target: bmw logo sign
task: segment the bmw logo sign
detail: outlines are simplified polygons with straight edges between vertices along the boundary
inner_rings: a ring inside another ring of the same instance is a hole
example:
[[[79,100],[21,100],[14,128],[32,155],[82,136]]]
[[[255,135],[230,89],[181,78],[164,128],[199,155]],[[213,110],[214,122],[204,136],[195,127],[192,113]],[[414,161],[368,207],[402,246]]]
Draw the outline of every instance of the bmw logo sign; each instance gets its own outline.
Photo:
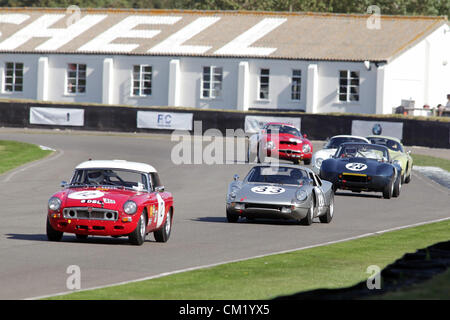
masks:
[[[381,135],[382,131],[382,127],[381,125],[377,123],[377,124],[374,125],[372,129],[372,133],[375,135]]]

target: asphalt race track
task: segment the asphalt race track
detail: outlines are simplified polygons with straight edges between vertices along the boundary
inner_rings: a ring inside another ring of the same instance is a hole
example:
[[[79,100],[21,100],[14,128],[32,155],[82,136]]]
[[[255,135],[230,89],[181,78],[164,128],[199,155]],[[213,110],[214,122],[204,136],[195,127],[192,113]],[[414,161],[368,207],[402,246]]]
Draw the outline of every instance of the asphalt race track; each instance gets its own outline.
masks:
[[[0,299],[22,299],[67,292],[66,281],[69,276],[66,272],[69,265],[80,266],[82,289],[118,283],[188,268],[213,264],[346,239],[380,231],[448,217],[449,190],[416,173],[412,177],[411,183],[403,186],[400,197],[388,200],[380,198],[382,194],[341,192],[336,193],[334,220],[329,224],[314,223],[310,226],[303,226],[288,222],[242,222],[235,224],[228,223],[225,218],[225,197],[227,186],[236,172],[243,178],[252,165],[246,164],[214,165],[174,165],[170,159],[171,151],[176,142],[170,142],[170,135],[120,134],[105,134],[99,133],[9,129],[0,129],[0,140],[16,140],[43,145],[59,150],[53,156],[0,176],[0,292]],[[170,240],[166,243],[156,243],[150,234],[143,246],[130,246],[127,238],[91,237],[87,242],[77,242],[74,235],[66,234],[61,242],[48,242],[45,233],[46,210],[48,198],[59,189],[61,180],[69,180],[75,166],[88,158],[97,159],[122,159],[149,163],[156,167],[167,190],[173,193],[175,198],[174,226]]]

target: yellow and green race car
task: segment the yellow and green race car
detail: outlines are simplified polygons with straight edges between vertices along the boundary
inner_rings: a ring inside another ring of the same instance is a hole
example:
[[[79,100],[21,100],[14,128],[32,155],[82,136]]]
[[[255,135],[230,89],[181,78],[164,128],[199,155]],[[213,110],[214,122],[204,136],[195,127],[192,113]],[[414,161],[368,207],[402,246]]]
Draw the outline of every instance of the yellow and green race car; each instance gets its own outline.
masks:
[[[365,137],[373,144],[382,145],[387,147],[391,158],[398,161],[402,169],[402,183],[409,183],[411,179],[411,173],[413,164],[413,160],[410,154],[410,151],[405,152],[405,150],[400,140],[394,137],[381,136],[375,135],[377,136],[371,136]]]

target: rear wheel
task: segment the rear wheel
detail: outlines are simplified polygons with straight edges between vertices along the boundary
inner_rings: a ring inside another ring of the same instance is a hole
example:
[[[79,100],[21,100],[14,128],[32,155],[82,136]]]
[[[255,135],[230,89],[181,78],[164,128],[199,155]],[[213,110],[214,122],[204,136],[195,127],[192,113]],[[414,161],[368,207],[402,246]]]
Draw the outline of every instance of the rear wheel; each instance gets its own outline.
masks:
[[[59,241],[61,240],[63,236],[63,232],[58,231],[53,228],[50,223],[49,217],[47,217],[46,231],[47,237],[49,241]]]
[[[159,229],[154,232],[154,236],[156,241],[159,242],[167,242],[170,237],[172,226],[172,211],[170,210],[167,215],[166,220],[162,228]]]
[[[321,223],[330,223],[333,217],[334,211],[334,194],[332,194],[330,198],[330,203],[326,213],[321,216],[319,216],[319,219]]]
[[[129,235],[129,240],[131,244],[136,245],[141,245],[144,243],[146,234],[146,223],[147,219],[146,216],[146,212],[144,211],[141,215],[134,231],[130,234]]]

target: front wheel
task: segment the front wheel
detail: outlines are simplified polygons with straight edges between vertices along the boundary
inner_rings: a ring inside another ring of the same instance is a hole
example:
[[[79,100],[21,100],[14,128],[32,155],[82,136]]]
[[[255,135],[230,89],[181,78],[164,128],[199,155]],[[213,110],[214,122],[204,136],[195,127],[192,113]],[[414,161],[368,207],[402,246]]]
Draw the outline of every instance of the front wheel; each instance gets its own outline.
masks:
[[[172,227],[172,217],[171,210],[170,210],[167,215],[166,220],[163,226],[163,227],[158,230],[157,229],[154,233],[155,240],[158,242],[167,242],[170,236]]]
[[[59,241],[61,240],[63,236],[63,232],[58,231],[53,228],[50,223],[49,217],[47,217],[46,231],[47,237],[49,241]]]
[[[315,206],[313,198],[311,201],[311,205],[308,211],[306,216],[302,219],[300,220],[300,224],[303,225],[308,225],[308,226],[312,224],[315,212]]]
[[[390,199],[392,197],[393,193],[394,185],[394,181],[390,181],[385,187],[383,191],[383,197],[386,199]]]
[[[304,161],[304,165],[310,165],[311,163],[311,158],[307,159],[302,160]]]
[[[141,215],[134,231],[130,234],[129,235],[129,240],[131,244],[136,245],[141,245],[144,243],[146,234],[146,215],[145,210]]]
[[[236,223],[239,219],[239,215],[231,213],[227,210],[226,215],[227,221],[231,223]]]

